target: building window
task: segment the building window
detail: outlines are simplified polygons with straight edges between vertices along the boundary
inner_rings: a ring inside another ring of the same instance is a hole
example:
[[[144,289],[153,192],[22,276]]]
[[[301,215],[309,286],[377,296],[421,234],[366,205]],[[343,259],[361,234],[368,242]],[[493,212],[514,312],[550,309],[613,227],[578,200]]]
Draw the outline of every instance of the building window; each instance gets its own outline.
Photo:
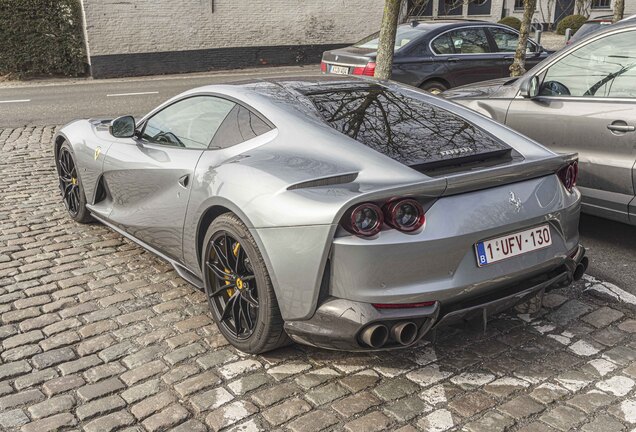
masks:
[[[593,9],[610,9],[611,5],[611,0],[592,0],[591,7]]]
[[[515,0],[514,5],[514,10],[523,10],[524,8],[524,0]]]
[[[490,15],[491,11],[491,0],[473,0],[468,3],[468,15]]]

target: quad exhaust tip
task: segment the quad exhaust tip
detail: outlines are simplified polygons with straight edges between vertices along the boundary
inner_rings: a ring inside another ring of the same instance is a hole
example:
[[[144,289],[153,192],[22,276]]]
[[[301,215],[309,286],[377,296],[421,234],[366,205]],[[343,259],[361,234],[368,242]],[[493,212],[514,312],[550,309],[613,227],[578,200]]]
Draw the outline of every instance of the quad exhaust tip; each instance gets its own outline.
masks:
[[[393,326],[391,332],[393,339],[402,345],[409,345],[413,343],[416,339],[418,334],[418,330],[417,325],[413,322],[403,321],[405,322],[400,322]]]
[[[380,348],[387,342],[389,334],[388,328],[382,324],[375,324],[369,326],[362,331],[361,336],[361,340],[367,345],[373,348]]]
[[[414,343],[418,335],[418,327],[413,321],[402,321],[392,325],[390,332],[388,327],[383,324],[374,324],[370,325],[363,330],[360,336],[363,343],[372,348],[381,348],[386,344],[390,336],[392,340],[401,345],[406,346]]]

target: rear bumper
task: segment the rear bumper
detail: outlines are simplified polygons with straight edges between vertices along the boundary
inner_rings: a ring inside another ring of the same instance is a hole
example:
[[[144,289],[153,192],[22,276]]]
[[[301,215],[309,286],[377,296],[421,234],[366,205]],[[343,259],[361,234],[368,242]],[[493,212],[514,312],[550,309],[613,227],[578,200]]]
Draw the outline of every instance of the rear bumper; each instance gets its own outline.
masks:
[[[501,312],[542,292],[571,283],[576,278],[581,278],[587,264],[584,248],[579,245],[559,266],[545,273],[511,285],[502,287],[476,297],[464,298],[457,302],[444,304],[437,302],[431,306],[407,309],[396,309],[378,310],[371,304],[336,298],[329,298],[320,305],[311,319],[302,321],[287,321],[285,328],[290,337],[297,342],[322,348],[352,351],[365,351],[403,348],[413,345],[432,329],[444,325],[460,322],[484,315],[488,316]],[[370,326],[378,324],[386,327],[390,332],[394,325],[405,322],[414,322],[418,329],[417,335],[413,342],[403,345],[390,337],[382,347],[371,347],[362,342],[361,333]]]

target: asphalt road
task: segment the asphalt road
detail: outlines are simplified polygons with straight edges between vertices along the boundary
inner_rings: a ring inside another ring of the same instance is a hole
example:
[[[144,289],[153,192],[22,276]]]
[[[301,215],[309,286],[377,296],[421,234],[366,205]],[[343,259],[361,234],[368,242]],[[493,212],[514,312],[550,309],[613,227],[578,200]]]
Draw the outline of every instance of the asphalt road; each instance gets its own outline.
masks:
[[[27,83],[7,83],[0,85],[0,127],[18,127],[28,125],[55,125],[64,124],[76,118],[101,117],[110,117],[127,114],[141,116],[160,103],[185,90],[202,85],[271,76],[306,76],[319,72],[317,66],[242,70],[227,72],[104,80],[64,80]],[[610,282],[627,291],[636,295],[636,227],[584,215],[580,225],[581,240],[588,250],[591,263],[587,273],[601,280]]]
[[[0,84],[0,127],[19,127],[31,124],[44,125],[53,125],[64,124],[78,118],[101,117],[112,117],[122,115],[142,116],[162,102],[186,90],[200,86],[268,76],[304,76],[320,73],[319,67],[315,65],[303,67],[289,67],[258,69],[248,69],[229,72],[179,75],[122,79],[100,80],[84,79]]]

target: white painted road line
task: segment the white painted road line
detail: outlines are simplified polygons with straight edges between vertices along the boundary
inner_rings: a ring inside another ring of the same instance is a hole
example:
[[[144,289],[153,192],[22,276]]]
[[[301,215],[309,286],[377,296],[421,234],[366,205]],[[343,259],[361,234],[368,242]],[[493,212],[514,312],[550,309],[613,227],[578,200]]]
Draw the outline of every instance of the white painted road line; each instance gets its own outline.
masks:
[[[107,97],[116,97],[131,96],[144,95],[157,94],[160,92],[156,91],[152,91],[154,92],[143,92],[129,93],[111,94],[107,94]]]
[[[21,100],[12,100],[0,101],[0,105],[2,103],[24,103],[32,101],[29,99],[23,99]]]

